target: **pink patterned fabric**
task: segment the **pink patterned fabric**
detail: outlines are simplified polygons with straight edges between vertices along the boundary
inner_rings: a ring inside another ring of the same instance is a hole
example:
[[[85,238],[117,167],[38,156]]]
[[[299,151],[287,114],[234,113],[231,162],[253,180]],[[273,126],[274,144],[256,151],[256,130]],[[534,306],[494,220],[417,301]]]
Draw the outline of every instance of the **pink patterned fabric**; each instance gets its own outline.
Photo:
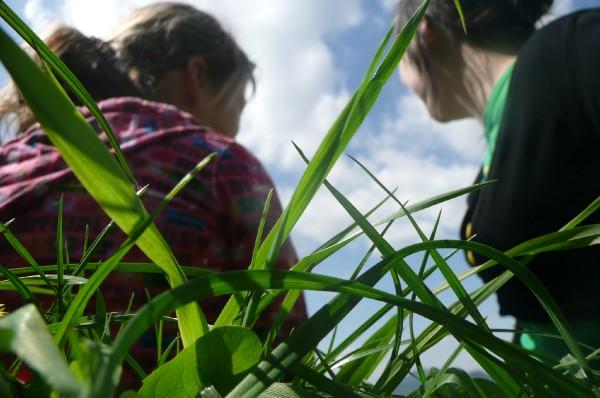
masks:
[[[215,151],[217,156],[162,212],[156,222],[181,265],[198,266],[214,271],[245,269],[249,264],[265,199],[273,184],[260,162],[242,146],[230,138],[201,126],[189,115],[169,105],[154,103],[135,98],[115,98],[100,103],[100,107],[119,139],[123,150],[140,187],[149,184],[149,190],[142,196],[147,209],[152,209],[169,190],[202,159]],[[24,135],[2,147],[0,151],[0,222],[15,218],[10,229],[40,264],[56,264],[56,231],[58,200],[64,194],[63,234],[67,242],[71,263],[81,259],[85,226],[89,226],[91,240],[97,235],[109,220],[92,198],[84,191],[40,128],[33,128]],[[137,306],[146,302],[146,288],[153,296],[165,288],[164,277],[160,275],[118,272],[111,275],[101,287],[109,311],[124,311],[133,292]],[[124,233],[114,230],[95,254],[96,259],[106,259],[125,238]],[[24,262],[2,238],[0,242],[0,265],[9,267],[24,266]],[[275,267],[286,269],[298,261],[293,247],[287,242]],[[210,321],[214,320],[226,298],[217,298],[200,303]],[[282,212],[278,196],[274,194],[267,220],[267,231]],[[304,320],[307,314],[302,299],[291,316],[288,328]],[[0,293],[0,303],[6,303],[9,310],[23,304],[14,294]],[[149,261],[137,248],[126,257],[126,261]],[[86,114],[90,122],[99,131],[96,121]],[[271,311],[261,323],[270,323]],[[106,141],[104,133],[99,136]]]

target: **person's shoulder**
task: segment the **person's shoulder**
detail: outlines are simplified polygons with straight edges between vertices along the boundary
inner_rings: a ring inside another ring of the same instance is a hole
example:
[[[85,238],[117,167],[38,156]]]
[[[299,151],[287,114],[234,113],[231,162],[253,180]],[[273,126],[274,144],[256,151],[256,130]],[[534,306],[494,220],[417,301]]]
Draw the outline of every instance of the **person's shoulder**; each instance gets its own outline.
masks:
[[[576,40],[580,41],[585,39],[586,35],[592,32],[600,33],[600,8],[592,8],[574,12],[555,19],[538,29],[522,47],[521,54],[535,51],[535,49],[554,49],[557,51],[565,51],[563,45],[569,45]]]

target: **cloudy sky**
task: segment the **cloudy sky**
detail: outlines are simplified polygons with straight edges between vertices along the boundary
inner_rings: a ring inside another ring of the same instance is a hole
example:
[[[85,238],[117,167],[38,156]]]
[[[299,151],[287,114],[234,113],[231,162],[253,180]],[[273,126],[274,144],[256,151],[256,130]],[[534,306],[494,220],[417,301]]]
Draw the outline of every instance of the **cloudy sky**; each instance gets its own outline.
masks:
[[[273,177],[283,201],[287,202],[304,168],[290,141],[294,141],[309,154],[314,150],[362,77],[378,44],[391,22],[395,0],[197,0],[187,2],[212,13],[230,30],[257,65],[257,93],[244,112],[239,140],[261,159]],[[389,187],[397,187],[399,199],[413,202],[470,184],[475,176],[483,147],[480,126],[471,120],[441,125],[431,121],[421,103],[402,86],[394,75],[373,111],[348,148],[347,153],[357,157]],[[120,17],[136,7],[150,3],[146,0],[13,0],[6,2],[40,34],[53,22],[70,23],[89,35],[104,37],[115,27]],[[293,233],[294,242],[300,254],[305,255],[349,223],[350,219],[325,191],[317,196]],[[383,193],[345,156],[332,171],[330,181],[363,211],[383,197]],[[456,238],[465,203],[459,198],[418,216],[417,220],[425,231],[431,230],[438,212],[442,210],[442,222],[438,237]],[[316,271],[337,276],[348,276],[368,246],[367,241],[361,241],[321,266]],[[408,223],[400,220],[388,233],[387,237],[397,247],[418,241],[418,237]],[[600,0],[556,0],[551,19],[577,8],[600,5]],[[481,309],[492,327],[512,327],[513,320],[498,317],[495,300],[489,300]],[[347,334],[359,320],[376,309],[376,303],[365,303],[351,315],[340,331],[341,335]],[[439,366],[453,346],[450,342],[423,358],[427,366]],[[309,311],[315,311],[327,294],[308,294]],[[460,254],[451,261],[457,273],[467,268]],[[463,355],[456,364],[471,370],[476,365]],[[471,290],[480,284],[474,278],[465,285]],[[380,287],[391,290],[390,281],[384,281]],[[382,211],[382,216],[396,209],[389,207]],[[437,276],[431,284],[435,285],[442,280]],[[7,76],[0,70],[0,82]]]

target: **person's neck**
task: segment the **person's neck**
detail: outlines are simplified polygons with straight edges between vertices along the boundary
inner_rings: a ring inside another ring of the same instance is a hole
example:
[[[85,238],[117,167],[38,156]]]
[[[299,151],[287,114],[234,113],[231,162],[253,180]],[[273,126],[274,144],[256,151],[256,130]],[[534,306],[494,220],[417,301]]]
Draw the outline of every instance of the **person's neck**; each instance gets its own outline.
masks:
[[[496,83],[504,74],[516,58],[516,54],[504,54],[493,52],[465,44],[462,49],[465,62],[464,84],[468,99],[470,115],[480,121],[483,121],[483,115],[493,88]]]

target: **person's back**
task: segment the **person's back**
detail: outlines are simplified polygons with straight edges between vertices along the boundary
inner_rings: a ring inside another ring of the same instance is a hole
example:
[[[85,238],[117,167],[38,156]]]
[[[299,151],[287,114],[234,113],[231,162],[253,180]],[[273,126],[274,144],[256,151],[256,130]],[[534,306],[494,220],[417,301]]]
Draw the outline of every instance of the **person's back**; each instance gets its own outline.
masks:
[[[600,9],[576,13],[555,21],[536,31],[536,23],[550,8],[553,0],[482,2],[473,0],[463,2],[467,24],[466,36],[451,3],[433,0],[415,40],[401,66],[402,78],[425,102],[431,115],[442,122],[471,116],[482,121],[487,147],[476,182],[489,179],[495,183],[471,195],[461,231],[464,239],[471,239],[502,250],[507,250],[529,239],[559,230],[600,196],[600,158],[596,155],[600,144],[600,81],[596,78],[600,65]],[[576,339],[593,346],[600,346],[600,303],[594,294],[600,282],[600,248],[590,247],[539,254],[527,265],[548,289],[573,327]],[[501,314],[515,316],[518,328],[532,332],[516,336],[518,342],[526,348],[556,360],[569,351],[560,340],[542,337],[557,332],[544,309],[525,285],[514,278],[497,291]],[[478,273],[487,282],[500,274],[505,268],[497,266]],[[482,264],[487,259],[472,252],[466,252],[470,265]],[[600,223],[600,212],[596,211],[582,223]],[[404,2],[399,5],[399,16],[406,19],[409,9]]]
[[[503,250],[507,250],[526,240],[560,229],[600,196],[600,157],[596,155],[600,146],[600,82],[596,76],[600,66],[600,52],[590,51],[600,43],[600,9],[572,14],[555,21],[536,32],[520,50],[513,69],[489,174],[486,179],[498,181],[474,196],[469,217],[476,239]],[[571,319],[600,315],[600,301],[581,298],[581,292],[591,292],[600,282],[600,247],[563,251],[537,255],[530,267],[556,298],[564,313]],[[502,313],[514,315],[518,318],[539,321],[547,320],[544,310],[519,282],[513,280],[502,290],[508,292],[499,295]],[[600,213],[595,211],[583,224],[600,223]],[[490,280],[499,271],[491,269],[482,273],[484,280]]]
[[[253,66],[231,37],[223,31],[213,18],[188,6],[167,3],[145,8],[133,14],[133,21],[114,40],[127,70],[133,77],[143,95],[157,102],[128,97],[115,98],[103,101],[99,105],[120,141],[123,150],[140,186],[150,186],[141,198],[151,210],[176,183],[202,159],[212,153],[218,154],[161,213],[155,221],[181,265],[204,267],[212,271],[244,269],[249,265],[265,199],[274,185],[260,162],[234,140],[244,102],[243,94]],[[40,263],[55,263],[57,202],[64,193],[63,230],[70,258],[76,262],[81,258],[86,224],[91,241],[109,221],[94,201],[81,189],[41,130],[35,127],[18,140],[4,147],[0,156],[0,218],[4,221],[16,217],[10,228]],[[109,310],[122,312],[127,308],[131,294],[135,293],[134,308],[147,302],[146,291],[153,295],[166,288],[163,274],[117,272],[110,275],[101,288]],[[123,233],[115,230],[108,235],[93,258],[104,259],[113,252],[124,239]],[[221,297],[200,302],[209,322],[214,322],[226,298]],[[288,241],[274,266],[287,269],[298,261],[293,248]],[[287,331],[307,318],[302,297],[283,328]],[[24,263],[3,241],[0,245],[1,263],[15,266]],[[155,341],[141,341],[149,350],[141,357],[148,371],[156,361]],[[267,219],[267,231],[281,213],[281,206],[274,193]],[[212,30],[202,37],[209,42],[192,45],[180,34],[195,35],[207,26]],[[254,326],[259,330],[268,330],[275,313],[272,307]],[[196,78],[204,72],[203,79],[176,88],[174,76]],[[136,249],[126,257],[126,261],[148,261],[142,253]],[[215,51],[215,43],[226,46]],[[173,29],[180,33],[166,32],[163,28]],[[159,42],[169,50],[157,49]],[[159,30],[146,31],[149,25]],[[147,33],[154,37],[148,43]],[[182,75],[193,69],[194,73]]]

